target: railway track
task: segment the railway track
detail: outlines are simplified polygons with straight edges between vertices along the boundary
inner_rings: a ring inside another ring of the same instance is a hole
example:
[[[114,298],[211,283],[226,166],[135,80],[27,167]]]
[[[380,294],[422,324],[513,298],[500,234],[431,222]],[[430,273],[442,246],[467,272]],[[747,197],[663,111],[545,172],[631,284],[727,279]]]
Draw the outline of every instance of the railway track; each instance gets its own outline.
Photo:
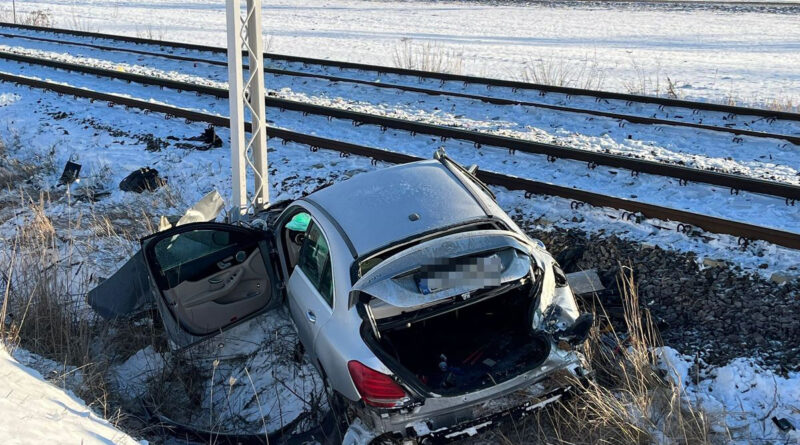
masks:
[[[800,234],[654,205],[637,201],[604,195],[488,171],[478,171],[478,177],[489,184],[513,190],[524,190],[527,198],[535,194],[555,196],[575,201],[573,205],[577,208],[582,202],[593,206],[613,208],[624,211],[616,218],[641,221],[647,218],[663,220],[680,221],[677,229],[691,235],[693,226],[709,232],[731,235],[739,238],[740,244],[746,244],[753,240],[760,240],[795,249],[800,249]],[[112,106],[119,105],[159,113],[193,122],[202,122],[217,126],[229,126],[229,121],[226,117],[125,97],[4,73],[0,73],[0,81],[8,82],[76,97],[107,102]],[[320,148],[339,152],[343,156],[355,155],[368,157],[376,161],[392,163],[404,163],[422,159],[414,156],[291,131],[278,128],[268,128],[269,138],[276,138],[309,146],[313,150]]]
[[[702,124],[702,119],[696,122],[606,111],[596,109],[550,104],[538,101],[521,100],[414,86],[383,81],[373,81],[313,72],[271,68],[265,69],[266,73],[277,76],[308,77],[323,79],[334,82],[344,82],[384,89],[393,89],[429,95],[458,97],[500,105],[515,105],[608,118],[618,121],[621,126],[628,122],[636,124],[684,127],[732,134],[735,142],[742,136],[779,139],[800,146],[800,134],[786,134],[742,128],[750,124],[746,122],[736,124],[732,119],[738,115],[755,116],[763,120],[783,120],[800,122],[800,114],[645,96],[552,86],[485,78],[438,73],[274,54],[265,54],[269,59],[302,64],[323,66],[355,70],[439,80],[443,83],[451,81],[483,85],[487,88],[496,87],[510,88],[517,91],[521,89],[534,90],[543,96],[549,93],[591,97],[598,101],[610,100],[684,108],[690,112],[702,110],[725,113],[727,122],[723,125]],[[178,48],[224,55],[226,50],[222,48],[200,45],[157,41],[130,37],[0,23],[0,27],[14,27],[42,32],[58,33],[102,39],[110,39],[131,43],[153,45],[169,48]],[[0,33],[2,36],[54,43],[88,47],[105,51],[119,51],[154,57],[161,57],[180,61],[220,66],[226,66],[226,61],[148,51],[82,42],[66,41],[35,36],[4,33]]]
[[[414,134],[425,134],[445,139],[450,138],[466,141],[473,144],[478,148],[485,146],[507,149],[512,155],[515,151],[548,156],[548,160],[566,159],[584,162],[590,167],[599,165],[630,170],[633,174],[644,173],[675,178],[684,183],[691,181],[729,188],[734,193],[745,191],[780,197],[789,205],[800,199],[800,186],[737,175],[623,156],[513,138],[457,128],[437,125],[312,104],[268,96],[265,100],[268,107],[322,116],[331,119],[342,119],[351,121],[355,125],[374,125],[386,129],[404,130]],[[228,99],[228,90],[210,86],[63,62],[49,59],[43,59],[0,51],[0,58],[28,64],[37,65],[114,79],[213,96],[222,99]]]

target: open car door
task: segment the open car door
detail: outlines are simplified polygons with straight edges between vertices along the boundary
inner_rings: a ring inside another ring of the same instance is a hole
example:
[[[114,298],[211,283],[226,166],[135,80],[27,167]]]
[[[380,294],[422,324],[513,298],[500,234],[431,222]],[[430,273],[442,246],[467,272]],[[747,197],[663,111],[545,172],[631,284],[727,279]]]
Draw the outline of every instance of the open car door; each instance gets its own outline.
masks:
[[[167,334],[176,347],[183,348],[217,334],[246,320],[277,306],[281,300],[280,288],[273,260],[271,256],[273,239],[270,232],[219,223],[195,223],[183,225],[142,239],[142,254],[149,273],[150,288],[162,317]]]

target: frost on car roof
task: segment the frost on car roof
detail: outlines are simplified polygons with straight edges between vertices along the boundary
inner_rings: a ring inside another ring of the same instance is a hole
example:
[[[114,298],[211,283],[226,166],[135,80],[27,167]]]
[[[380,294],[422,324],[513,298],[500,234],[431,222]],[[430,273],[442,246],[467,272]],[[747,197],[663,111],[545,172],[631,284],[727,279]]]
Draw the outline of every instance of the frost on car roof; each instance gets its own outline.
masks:
[[[468,190],[449,170],[438,161],[431,160],[401,165],[357,175],[347,180],[318,191],[304,198],[325,209],[338,223],[350,239],[359,256],[407,238],[443,227],[452,226],[487,216],[485,212]]]

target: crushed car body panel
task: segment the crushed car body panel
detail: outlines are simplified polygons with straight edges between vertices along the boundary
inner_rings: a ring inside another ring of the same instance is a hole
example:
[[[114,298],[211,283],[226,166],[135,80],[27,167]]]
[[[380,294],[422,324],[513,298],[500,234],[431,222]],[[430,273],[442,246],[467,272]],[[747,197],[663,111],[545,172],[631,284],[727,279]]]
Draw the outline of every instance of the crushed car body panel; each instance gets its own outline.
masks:
[[[426,435],[441,438],[448,436],[455,438],[463,431],[512,412],[534,410],[540,402],[548,403],[555,400],[553,396],[563,394],[569,387],[569,378],[581,379],[587,371],[584,359],[580,354],[554,349],[546,361],[539,367],[496,386],[471,393],[452,397],[427,398],[424,403],[405,410],[396,411],[389,415],[367,410],[359,414],[369,427],[381,433],[386,433],[402,431],[407,432],[409,428],[414,428],[416,434],[422,437]]]

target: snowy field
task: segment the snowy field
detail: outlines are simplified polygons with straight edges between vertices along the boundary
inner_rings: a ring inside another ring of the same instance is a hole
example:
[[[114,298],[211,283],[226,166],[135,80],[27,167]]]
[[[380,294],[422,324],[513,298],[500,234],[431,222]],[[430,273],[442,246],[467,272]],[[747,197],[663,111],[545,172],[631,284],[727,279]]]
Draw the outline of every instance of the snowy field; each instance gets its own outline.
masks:
[[[721,102],[729,99],[739,104],[797,106],[800,100],[800,5],[772,6],[688,3],[543,3],[490,5],[479,2],[419,2],[336,0],[266,0],[264,8],[264,26],[271,52],[378,64],[393,65],[396,53],[414,52],[427,43],[435,53],[441,53],[460,73],[519,79],[527,72],[547,73],[556,81],[563,78],[573,86],[597,86],[611,90],[665,94],[669,79],[680,97]],[[152,0],[139,2],[112,0],[18,0],[17,7],[20,11],[47,10],[52,13],[56,26],[221,46],[225,44],[224,2],[220,0]]]

